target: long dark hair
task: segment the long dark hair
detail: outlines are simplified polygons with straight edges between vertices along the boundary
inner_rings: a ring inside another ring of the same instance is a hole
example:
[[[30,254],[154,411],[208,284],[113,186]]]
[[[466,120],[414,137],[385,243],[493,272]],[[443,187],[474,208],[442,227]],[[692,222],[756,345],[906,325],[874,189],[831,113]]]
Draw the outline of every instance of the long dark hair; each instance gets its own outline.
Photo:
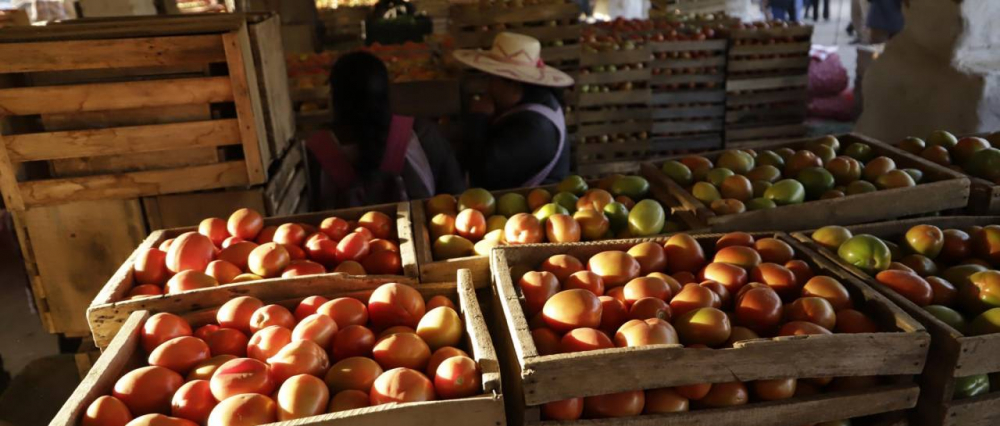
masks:
[[[392,115],[389,102],[389,78],[386,66],[379,58],[366,52],[359,51],[346,54],[338,59],[331,69],[330,77],[331,97],[335,123],[349,129],[358,140],[360,156],[358,169],[363,173],[377,169],[380,165],[384,152]]]

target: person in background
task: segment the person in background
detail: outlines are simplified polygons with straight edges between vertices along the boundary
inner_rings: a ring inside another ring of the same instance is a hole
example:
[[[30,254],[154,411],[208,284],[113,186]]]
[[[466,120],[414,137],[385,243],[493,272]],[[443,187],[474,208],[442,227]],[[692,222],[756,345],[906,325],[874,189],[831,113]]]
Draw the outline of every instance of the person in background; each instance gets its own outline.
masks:
[[[902,12],[902,7],[905,3],[908,7],[908,0],[870,0],[870,4],[868,12],[867,25],[870,31],[870,41],[875,44],[886,42],[903,29],[904,23],[904,18]]]
[[[499,189],[534,186],[558,182],[569,174],[570,158],[563,111],[560,105],[560,94],[556,89],[573,85],[573,79],[561,71],[545,65],[540,56],[540,42],[534,38],[518,34],[504,32],[497,35],[490,50],[455,50],[454,55],[459,62],[489,74],[488,90],[485,95],[474,97],[468,106],[468,114],[464,122],[467,144],[467,158],[471,185],[488,189]]]
[[[334,118],[333,132],[317,132],[306,143],[309,153],[315,198],[322,209],[345,205],[367,205],[427,198],[443,193],[457,194],[465,190],[465,182],[450,143],[442,137],[436,126],[432,122],[391,114],[389,98],[390,82],[387,68],[380,59],[366,52],[353,52],[340,57],[333,66],[330,77],[331,101]],[[339,141],[351,143],[357,155],[350,155],[351,150]]]
[[[811,9],[812,13],[812,20],[818,22],[820,14],[819,10],[821,2],[823,7],[822,15],[824,20],[829,21],[830,0],[809,0],[805,7],[804,15],[808,16]]]
[[[783,21],[798,22],[802,8],[802,0],[763,0],[761,4],[764,9],[765,14],[771,19]]]

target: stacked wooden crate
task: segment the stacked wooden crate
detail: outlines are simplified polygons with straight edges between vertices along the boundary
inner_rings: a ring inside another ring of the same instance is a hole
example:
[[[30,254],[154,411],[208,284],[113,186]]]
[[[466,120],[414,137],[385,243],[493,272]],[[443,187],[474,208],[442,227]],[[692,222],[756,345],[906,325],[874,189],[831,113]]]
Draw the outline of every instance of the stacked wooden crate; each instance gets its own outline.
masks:
[[[281,169],[278,159],[287,157],[289,136],[281,133],[294,126],[268,126],[269,118],[284,109],[269,92],[285,86],[266,87],[272,77],[256,68],[281,59],[280,36],[252,36],[267,20],[254,21],[240,14],[212,18],[192,17],[102,20],[44,27],[8,28],[0,36],[0,116],[4,124],[0,140],[0,188],[6,208],[12,211],[27,270],[45,329],[75,337],[89,334],[82,319],[89,300],[145,235],[152,217],[163,217],[170,195],[231,188],[255,192],[263,204],[271,169]],[[186,202],[180,212],[217,208],[216,197],[209,202]]]
[[[681,13],[697,13],[712,14],[726,11],[728,0],[651,0],[649,17],[654,18],[660,18],[667,17]]]
[[[573,148],[573,159],[577,172],[586,177],[594,177],[614,173],[635,173],[638,169],[638,161],[645,158],[650,148],[649,134],[652,126],[650,105],[651,91],[649,86],[651,53],[647,44],[629,40],[605,40],[584,45],[581,57],[581,70],[571,97],[575,98],[577,127],[576,138]]]
[[[662,30],[657,30],[650,38],[650,46],[654,56],[651,82],[652,90],[652,129],[653,147],[651,155],[658,156],[684,150],[702,150],[722,147],[725,110],[725,72],[727,40],[716,37],[717,33],[709,27],[680,26],[667,24]]]
[[[325,29],[323,45],[341,49],[348,49],[358,47],[362,45],[364,29],[364,21],[372,7],[360,6],[352,7],[340,7],[333,9],[322,9],[318,10],[319,20]]]
[[[763,22],[765,23],[746,24],[732,30],[730,35],[731,43],[728,58],[726,90],[727,94],[726,133],[726,144],[768,139],[803,136],[806,130],[803,123],[807,112],[807,95],[809,56],[813,27],[794,24]]]

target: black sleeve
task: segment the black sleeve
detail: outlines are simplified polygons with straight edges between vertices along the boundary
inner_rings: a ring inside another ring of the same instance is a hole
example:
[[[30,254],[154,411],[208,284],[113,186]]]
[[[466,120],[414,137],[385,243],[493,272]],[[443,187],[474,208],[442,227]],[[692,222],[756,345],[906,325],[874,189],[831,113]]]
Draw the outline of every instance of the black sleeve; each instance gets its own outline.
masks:
[[[419,120],[416,125],[418,138],[430,164],[434,176],[436,194],[459,194],[465,190],[466,184],[464,174],[460,167],[453,149],[450,143],[441,133],[435,123]]]
[[[472,185],[492,190],[520,187],[548,164],[556,154],[559,138],[558,131],[554,125],[541,115],[533,112],[526,111],[517,113],[505,118],[500,124],[490,126],[486,116],[469,116],[466,128],[470,146],[470,179]]]

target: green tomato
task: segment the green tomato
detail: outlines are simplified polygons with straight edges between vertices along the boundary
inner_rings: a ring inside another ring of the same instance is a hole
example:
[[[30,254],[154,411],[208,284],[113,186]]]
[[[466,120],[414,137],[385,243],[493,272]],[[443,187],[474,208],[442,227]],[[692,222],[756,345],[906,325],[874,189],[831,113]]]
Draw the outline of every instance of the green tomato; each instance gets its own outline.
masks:
[[[871,275],[873,275],[888,268],[892,260],[891,253],[888,246],[880,239],[874,236],[867,234],[862,234],[851,237],[840,246],[838,250],[839,257],[848,263]]]
[[[955,384],[953,398],[957,400],[962,399],[970,398],[988,393],[990,392],[989,376],[985,373],[980,375],[976,375],[957,378]]]

